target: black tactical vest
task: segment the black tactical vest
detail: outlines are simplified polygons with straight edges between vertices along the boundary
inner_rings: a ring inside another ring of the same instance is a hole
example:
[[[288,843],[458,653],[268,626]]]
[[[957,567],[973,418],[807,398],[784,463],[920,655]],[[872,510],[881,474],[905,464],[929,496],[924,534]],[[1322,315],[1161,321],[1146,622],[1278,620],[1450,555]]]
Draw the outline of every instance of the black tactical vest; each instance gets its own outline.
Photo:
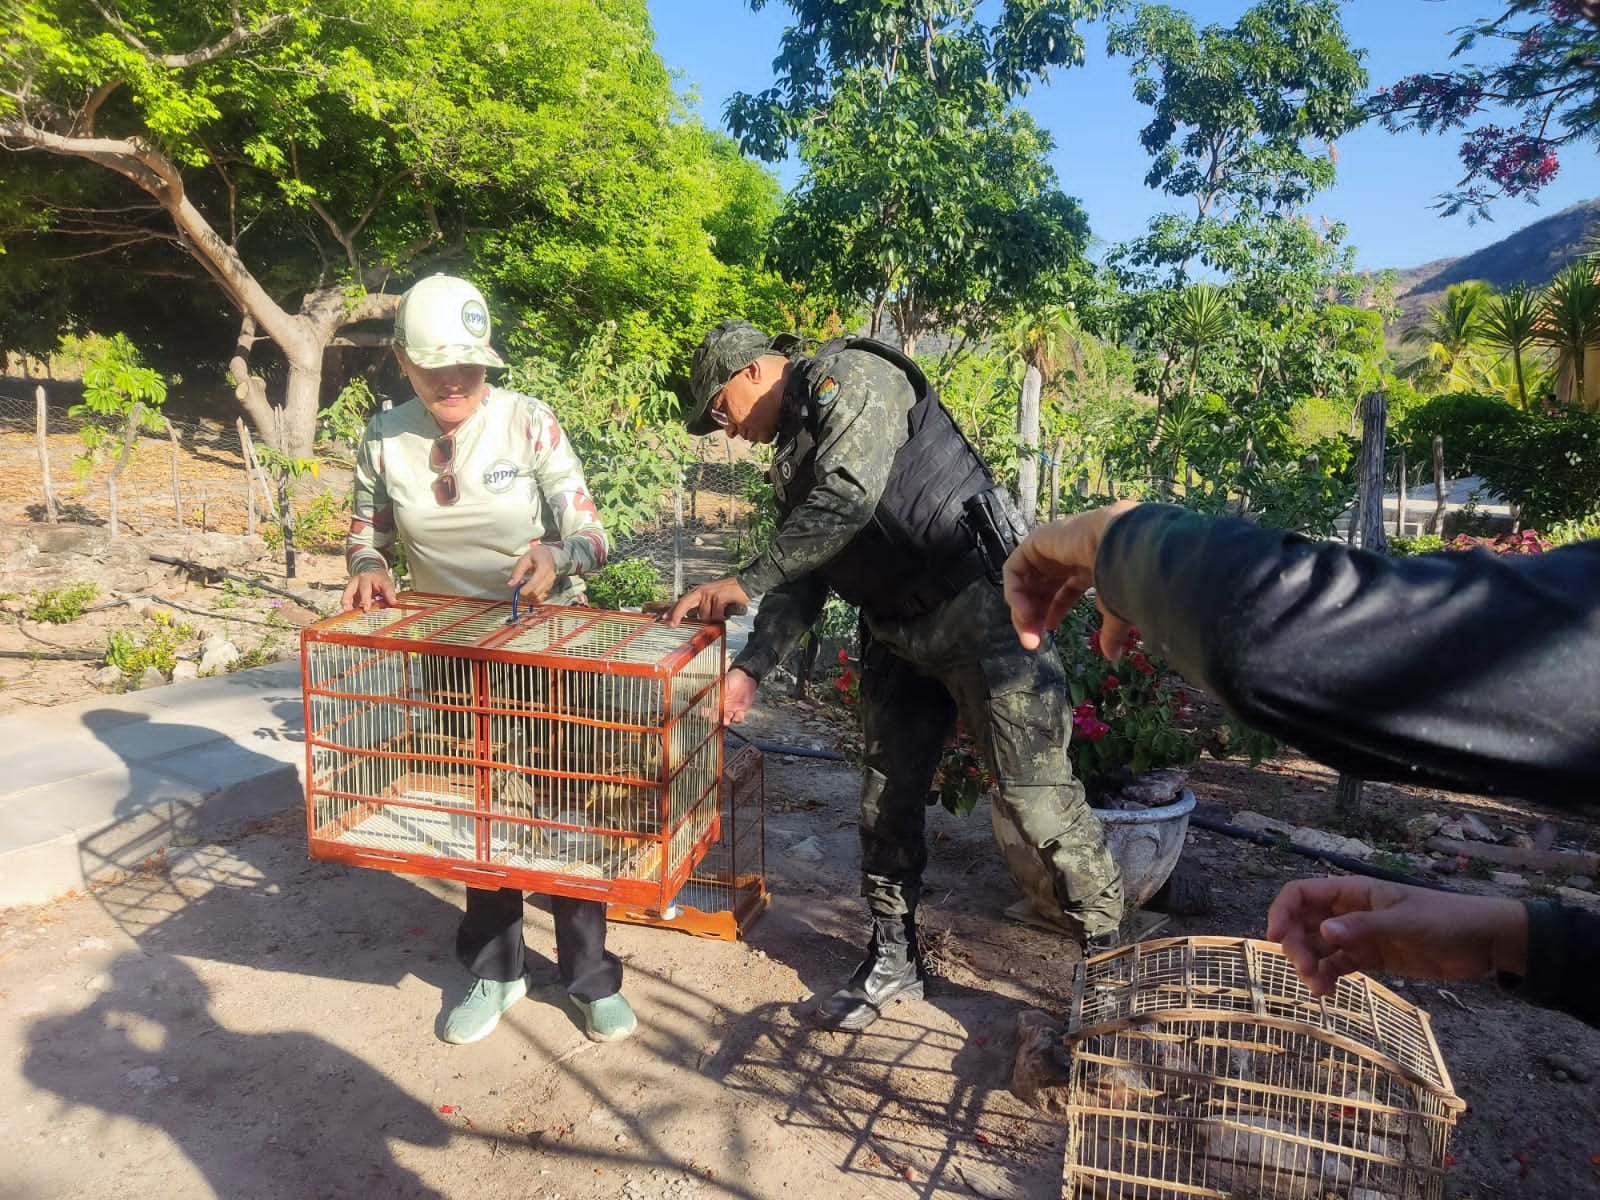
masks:
[[[811,395],[811,375],[817,363],[844,349],[873,352],[905,373],[917,397],[907,416],[907,438],[897,451],[883,494],[869,523],[819,573],[837,594],[872,617],[903,620],[923,615],[953,596],[985,571],[973,535],[961,519],[965,500],[994,486],[985,466],[965,439],[920,368],[902,352],[877,340],[851,337],[830,341],[810,360],[796,360],[792,384],[803,407],[799,433],[778,445],[771,474],[782,521],[807,497],[816,484],[815,461],[820,415]]]

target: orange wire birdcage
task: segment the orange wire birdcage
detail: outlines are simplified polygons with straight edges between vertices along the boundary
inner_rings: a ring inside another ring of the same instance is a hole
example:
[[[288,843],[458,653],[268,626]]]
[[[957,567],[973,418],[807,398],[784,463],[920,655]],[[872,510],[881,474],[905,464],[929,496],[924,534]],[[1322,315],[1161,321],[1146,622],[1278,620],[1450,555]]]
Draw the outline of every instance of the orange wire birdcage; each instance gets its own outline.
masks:
[[[456,879],[478,887],[508,887],[622,903],[655,913],[670,912],[674,898],[719,832],[719,783],[722,773],[721,702],[724,644],[721,626],[687,623],[675,628],[638,614],[554,606],[515,610],[503,602],[407,592],[390,607],[340,614],[302,631],[302,660],[307,736],[307,820],[311,856],[379,869]]]

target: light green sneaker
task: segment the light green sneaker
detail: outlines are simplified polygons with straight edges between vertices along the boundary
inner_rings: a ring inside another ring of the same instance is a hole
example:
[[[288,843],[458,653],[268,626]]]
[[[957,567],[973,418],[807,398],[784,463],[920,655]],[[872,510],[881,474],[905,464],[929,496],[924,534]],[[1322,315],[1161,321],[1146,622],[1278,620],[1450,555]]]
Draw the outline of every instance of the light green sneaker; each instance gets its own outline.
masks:
[[[482,1039],[494,1030],[503,1012],[527,993],[526,977],[520,977],[511,981],[477,980],[472,988],[448,1015],[442,1037],[448,1043],[460,1045],[472,1043]]]
[[[586,1036],[593,1041],[610,1042],[622,1040],[631,1035],[637,1028],[637,1019],[627,1000],[618,992],[589,1003],[573,997],[574,1002],[584,1015]]]

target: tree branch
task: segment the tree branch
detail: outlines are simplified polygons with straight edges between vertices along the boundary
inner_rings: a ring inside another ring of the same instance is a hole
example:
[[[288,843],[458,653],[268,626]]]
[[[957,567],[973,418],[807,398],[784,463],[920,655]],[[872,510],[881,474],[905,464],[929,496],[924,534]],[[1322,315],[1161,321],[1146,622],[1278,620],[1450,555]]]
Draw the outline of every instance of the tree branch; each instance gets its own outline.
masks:
[[[284,13],[269,18],[253,29],[245,29],[236,5],[231,7],[232,22],[230,31],[217,42],[182,55],[159,54],[152,50],[108,8],[97,0],[93,0],[93,6],[126,43],[143,55],[153,64],[172,70],[182,70],[221,58],[244,42],[267,34],[274,28],[290,19],[290,14]]]

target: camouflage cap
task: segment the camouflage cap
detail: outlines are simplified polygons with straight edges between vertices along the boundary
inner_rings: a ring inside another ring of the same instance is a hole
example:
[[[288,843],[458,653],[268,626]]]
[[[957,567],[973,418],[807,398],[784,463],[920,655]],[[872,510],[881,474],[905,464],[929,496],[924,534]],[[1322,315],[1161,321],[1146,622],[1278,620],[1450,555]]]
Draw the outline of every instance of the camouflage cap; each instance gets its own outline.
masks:
[[[456,277],[437,274],[419,281],[402,296],[395,318],[395,339],[413,363],[424,368],[441,368],[459,363],[496,368],[506,365],[490,346],[490,317],[484,297],[473,284]]]
[[[712,433],[718,428],[709,411],[712,400],[735,375],[762,355],[769,352],[787,355],[800,344],[800,339],[794,334],[780,334],[773,337],[741,318],[721,322],[707,333],[693,354],[690,376],[690,388],[694,404],[686,423],[689,433],[700,435]]]

